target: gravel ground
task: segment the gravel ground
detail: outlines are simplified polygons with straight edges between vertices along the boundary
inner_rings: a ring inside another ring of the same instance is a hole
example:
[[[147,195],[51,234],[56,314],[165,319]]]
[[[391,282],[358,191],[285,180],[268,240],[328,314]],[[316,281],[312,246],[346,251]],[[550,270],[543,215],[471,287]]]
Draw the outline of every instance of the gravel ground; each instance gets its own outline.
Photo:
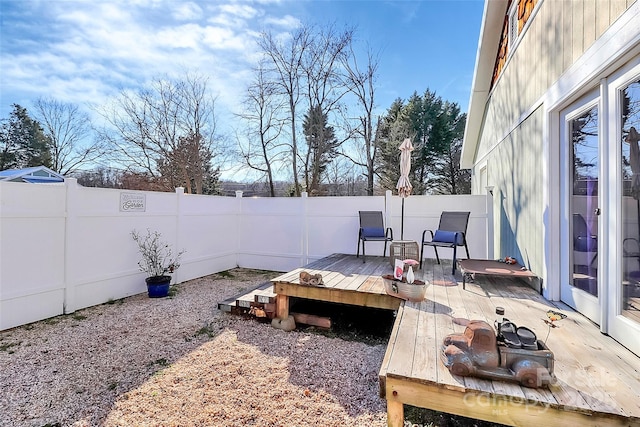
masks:
[[[179,284],[173,297],[151,300],[145,295],[139,295],[0,333],[0,426],[327,426],[386,426],[386,404],[378,395],[378,372],[386,347],[297,331],[286,333],[267,324],[220,312],[216,308],[218,302],[272,278],[274,273],[234,268],[229,275],[214,275]]]

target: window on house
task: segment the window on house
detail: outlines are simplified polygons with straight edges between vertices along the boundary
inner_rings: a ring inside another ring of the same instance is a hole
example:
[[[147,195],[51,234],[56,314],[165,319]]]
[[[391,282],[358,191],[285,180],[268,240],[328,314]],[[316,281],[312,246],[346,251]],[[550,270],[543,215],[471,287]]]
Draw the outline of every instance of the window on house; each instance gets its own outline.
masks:
[[[529,20],[534,14],[536,9],[542,4],[542,0],[511,0],[505,16],[499,45],[491,84],[493,85],[499,77],[509,57],[513,54],[516,49],[516,45],[524,33],[526,25]]]
[[[518,38],[519,32],[518,17],[519,1],[513,0],[508,13],[508,24],[509,28],[508,33],[508,44],[510,48],[514,46]],[[509,49],[511,53],[512,49]]]

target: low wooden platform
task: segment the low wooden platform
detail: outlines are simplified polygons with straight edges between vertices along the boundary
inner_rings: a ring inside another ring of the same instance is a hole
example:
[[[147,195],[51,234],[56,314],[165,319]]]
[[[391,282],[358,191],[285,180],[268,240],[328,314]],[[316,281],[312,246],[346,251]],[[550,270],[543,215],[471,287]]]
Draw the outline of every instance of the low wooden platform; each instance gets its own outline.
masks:
[[[354,255],[334,254],[327,257],[272,279],[273,285],[273,290],[276,294],[276,314],[278,318],[286,318],[289,313],[289,298],[294,297],[368,307],[397,310],[402,300],[386,294],[381,275],[391,273],[392,269],[388,258],[367,256],[365,263]],[[312,274],[322,274],[324,286],[315,286],[301,285],[299,279],[299,273],[304,270]]]
[[[476,259],[463,259],[457,261],[462,275],[462,281],[463,289],[465,289],[467,278],[474,280],[476,276],[507,276],[513,278],[525,279],[530,285],[540,293],[542,289],[540,279],[535,274],[518,263],[514,264],[507,264],[496,260]]]
[[[640,359],[608,336],[602,335],[597,327],[584,317],[563,304],[549,302],[519,279],[482,276],[462,289],[460,273],[451,275],[451,262],[446,260],[440,266],[433,260],[426,260],[422,271],[417,271],[416,277],[430,282],[425,300],[419,303],[405,302],[386,294],[380,276],[391,272],[389,258],[367,257],[366,263],[352,255],[335,254],[272,279],[273,290],[276,294],[276,311],[279,317],[288,315],[288,298],[293,297],[399,310],[380,371],[380,394],[387,400],[388,426],[403,426],[403,404],[426,408],[509,425],[583,425],[600,426],[609,425],[640,426]],[[555,355],[555,373],[559,382],[549,390],[524,388],[514,383],[452,376],[441,361],[439,355],[444,336],[465,330],[456,319],[478,319],[493,323],[496,305],[506,308],[505,316],[518,325],[529,327],[545,341]],[[299,272],[321,273],[325,283],[323,287],[299,285]],[[549,309],[563,312],[567,318],[557,322],[560,327],[549,330],[544,320]]]

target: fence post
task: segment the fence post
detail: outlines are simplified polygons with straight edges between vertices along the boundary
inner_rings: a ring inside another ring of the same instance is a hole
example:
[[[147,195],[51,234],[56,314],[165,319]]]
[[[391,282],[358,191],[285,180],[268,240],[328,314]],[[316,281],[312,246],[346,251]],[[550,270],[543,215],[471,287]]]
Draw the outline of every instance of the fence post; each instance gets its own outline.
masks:
[[[240,253],[239,255],[240,247],[240,243],[239,239],[241,238],[240,229],[241,225],[243,221],[242,217],[243,211],[243,191],[237,189],[235,193],[236,197],[236,202],[237,215],[235,221],[235,235],[236,237],[234,243],[235,263],[236,267],[240,265]]]
[[[392,217],[393,219],[392,196],[392,190],[386,190],[385,193],[384,203],[385,221],[385,226],[393,229],[393,222]]]
[[[493,214],[494,208],[493,191],[494,187],[492,186],[485,187],[486,191],[486,233],[487,233],[485,241],[486,241],[487,259],[495,259],[497,254],[494,254],[494,225]]]
[[[77,273],[74,268],[75,263],[73,250],[77,247],[78,238],[76,229],[78,202],[78,188],[77,179],[73,178],[65,178],[64,182],[66,190],[65,195],[66,199],[65,206],[64,254],[64,289],[63,314],[69,314],[75,312],[76,308],[75,293],[76,282],[75,278]]]
[[[302,266],[309,264],[309,240],[308,235],[309,231],[308,208],[308,192],[301,192],[301,209],[303,217],[301,241],[302,257]]]
[[[185,192],[184,191],[184,187],[176,187],[175,190],[177,200],[176,207],[176,235],[174,241],[175,254],[177,255],[182,249],[180,245],[182,240],[181,238],[183,227],[182,228],[183,216],[183,210],[182,203]],[[179,269],[174,271],[175,278],[174,283],[175,284],[181,283],[180,276],[181,269]]]

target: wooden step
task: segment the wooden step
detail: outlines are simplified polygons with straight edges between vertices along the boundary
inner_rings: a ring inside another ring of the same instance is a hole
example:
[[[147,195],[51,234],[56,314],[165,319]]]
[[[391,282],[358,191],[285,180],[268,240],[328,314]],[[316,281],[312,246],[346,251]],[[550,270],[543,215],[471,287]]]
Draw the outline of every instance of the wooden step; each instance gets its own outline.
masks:
[[[249,314],[252,308],[259,308],[267,313],[275,312],[275,295],[273,292],[273,286],[271,282],[265,282],[252,289],[246,290],[241,293],[220,302],[217,305],[219,310],[233,314]]]

